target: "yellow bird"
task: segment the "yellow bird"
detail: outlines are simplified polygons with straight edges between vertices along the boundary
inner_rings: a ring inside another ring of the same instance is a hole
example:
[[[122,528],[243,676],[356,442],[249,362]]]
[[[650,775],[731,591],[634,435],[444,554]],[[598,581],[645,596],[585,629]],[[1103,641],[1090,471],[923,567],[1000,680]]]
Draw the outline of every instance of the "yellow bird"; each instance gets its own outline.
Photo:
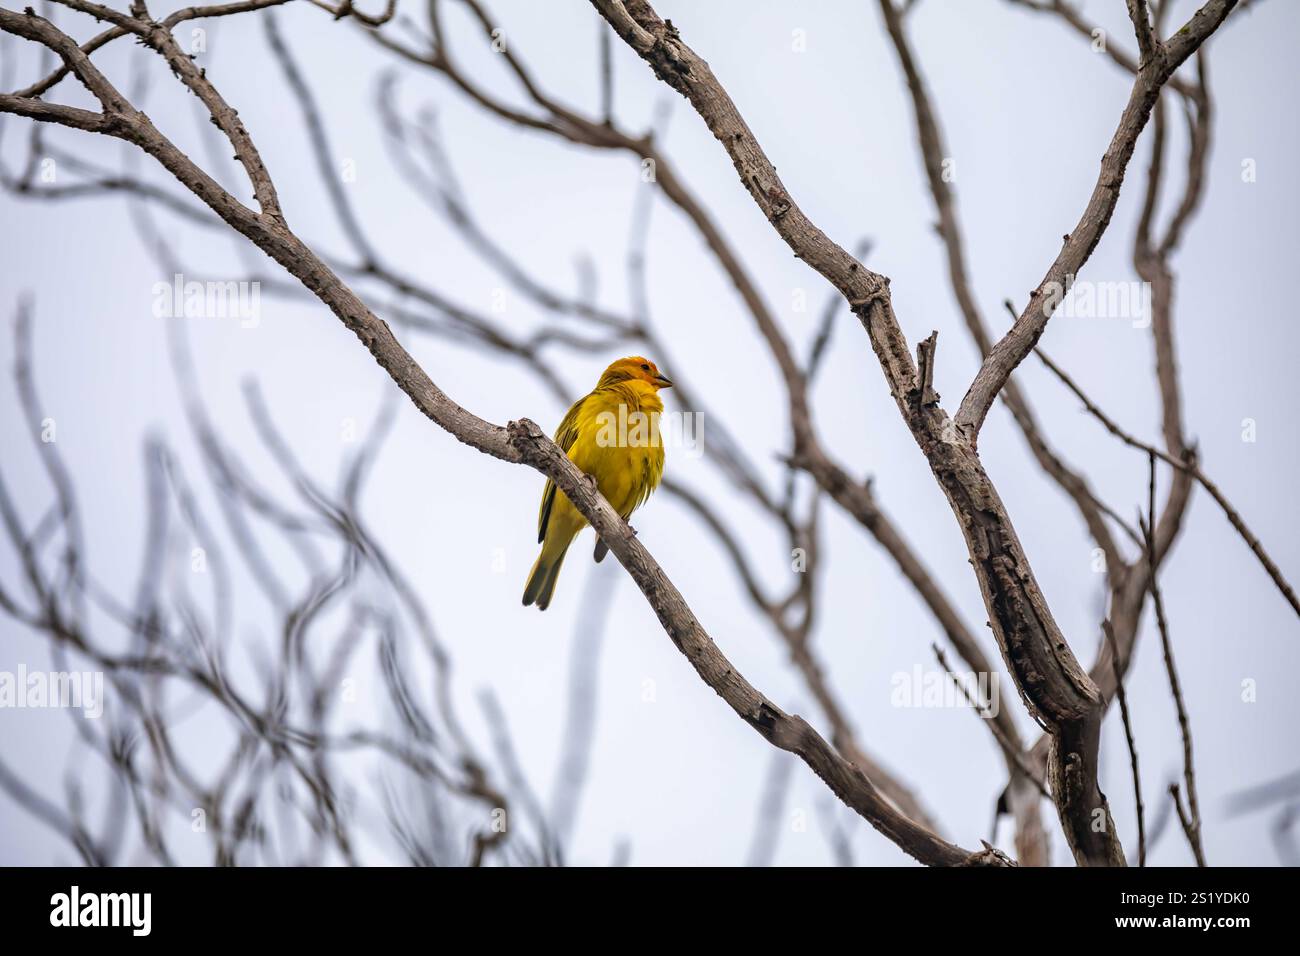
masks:
[[[672,385],[647,358],[632,355],[612,363],[602,375],[595,389],[572,405],[558,427],[553,439],[581,471],[594,478],[601,493],[625,521],[648,497],[660,482],[664,465],[664,450],[658,425],[664,408],[657,391]],[[523,597],[524,606],[535,604],[541,611],[549,607],[565,554],[576,535],[589,523],[551,480],[547,481],[541,502],[538,538],[543,548],[530,573]],[[598,539],[594,557],[598,563],[608,550]]]

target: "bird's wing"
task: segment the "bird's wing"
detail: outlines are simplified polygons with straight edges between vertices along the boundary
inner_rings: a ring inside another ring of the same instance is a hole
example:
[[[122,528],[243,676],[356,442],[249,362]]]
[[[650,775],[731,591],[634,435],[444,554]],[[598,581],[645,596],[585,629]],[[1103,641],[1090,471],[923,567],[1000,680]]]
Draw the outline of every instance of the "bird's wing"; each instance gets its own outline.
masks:
[[[571,449],[578,437],[578,424],[579,412],[585,400],[585,396],[572,405],[558,427],[553,440],[566,453]],[[539,544],[544,540],[557,489],[553,481],[548,478],[543,494],[539,516],[538,540]]]

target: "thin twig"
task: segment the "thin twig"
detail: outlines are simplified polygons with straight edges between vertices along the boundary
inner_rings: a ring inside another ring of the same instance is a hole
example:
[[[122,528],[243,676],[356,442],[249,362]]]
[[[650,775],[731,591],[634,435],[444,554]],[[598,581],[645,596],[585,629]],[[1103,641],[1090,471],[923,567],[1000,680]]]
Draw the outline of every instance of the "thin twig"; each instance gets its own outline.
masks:
[[[1117,695],[1130,758],[1135,798],[1139,843],[1139,867],[1146,866],[1146,838],[1144,812],[1139,770],[1139,763],[1123,677],[1119,662],[1119,654],[1112,626],[1108,618],[1101,622],[1106,641],[1111,648]]]
[[[1139,519],[1147,544],[1147,555],[1149,569],[1148,588],[1152,597],[1161,639],[1164,661],[1177,712],[1183,747],[1184,777],[1190,814],[1185,814],[1179,799],[1176,785],[1170,788],[1178,805],[1179,816],[1198,865],[1205,868],[1206,864],[1201,838],[1201,821],[1196,790],[1191,733],[1187,712],[1175,664],[1171,640],[1161,592],[1158,583],[1153,531],[1155,500],[1155,454],[1149,456],[1149,470],[1148,519]]]
[[[1064,371],[1040,349],[1035,348],[1035,352],[1046,367],[1081,400],[1086,411],[1099,421],[1110,433],[1129,446],[1144,452],[1193,477],[1219,505],[1230,522],[1250,548],[1291,607],[1300,615],[1300,599],[1293,588],[1270,557],[1259,540],[1245,524],[1239,513],[1229,502],[1215,483],[1208,478],[1198,465],[1194,456],[1190,460],[1182,461],[1152,445],[1138,439],[1118,425],[1090,399],[1068,374]]]
[[[950,676],[973,710],[986,721],[996,740],[1007,756],[1029,780],[1033,782],[1039,792],[1047,799],[1051,800],[1051,794],[1041,779],[1030,766],[1023,752],[1014,746],[990,716],[987,706],[974,698],[968,689],[952,670],[942,649],[936,644],[932,643],[931,647],[944,671]]]

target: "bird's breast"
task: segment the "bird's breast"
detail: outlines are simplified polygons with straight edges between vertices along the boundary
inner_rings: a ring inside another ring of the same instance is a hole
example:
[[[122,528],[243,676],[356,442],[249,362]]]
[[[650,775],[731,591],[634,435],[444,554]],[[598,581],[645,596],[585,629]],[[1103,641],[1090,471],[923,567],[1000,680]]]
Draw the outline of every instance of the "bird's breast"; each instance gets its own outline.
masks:
[[[663,406],[657,395],[624,394],[622,389],[613,388],[593,393],[584,403],[580,417],[579,438],[570,451],[570,457],[581,470],[595,477],[602,494],[625,519],[656,487],[662,475],[664,463],[664,450],[660,422]]]

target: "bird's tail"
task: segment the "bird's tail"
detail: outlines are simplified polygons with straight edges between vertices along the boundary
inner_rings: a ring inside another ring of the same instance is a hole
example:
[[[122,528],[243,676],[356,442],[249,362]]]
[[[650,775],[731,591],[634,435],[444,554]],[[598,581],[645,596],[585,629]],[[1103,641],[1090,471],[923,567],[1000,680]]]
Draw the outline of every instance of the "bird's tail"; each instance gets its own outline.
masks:
[[[545,610],[550,604],[563,560],[570,544],[566,543],[555,553],[551,553],[550,542],[546,542],[530,573],[523,596],[523,605],[528,606],[535,603],[539,610]]]

